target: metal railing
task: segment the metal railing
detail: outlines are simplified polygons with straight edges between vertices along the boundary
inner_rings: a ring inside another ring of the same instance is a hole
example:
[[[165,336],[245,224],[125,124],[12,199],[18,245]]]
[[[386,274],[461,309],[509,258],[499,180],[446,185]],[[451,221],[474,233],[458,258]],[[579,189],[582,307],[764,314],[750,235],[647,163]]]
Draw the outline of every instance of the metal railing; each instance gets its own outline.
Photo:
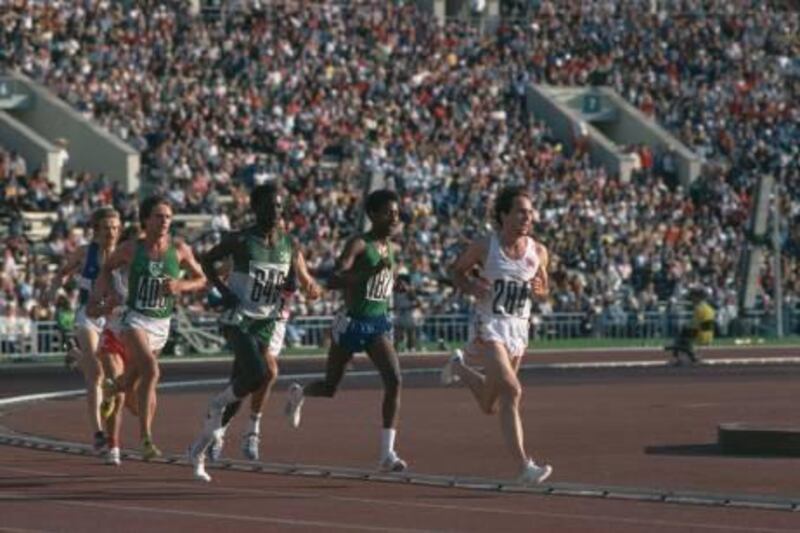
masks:
[[[600,314],[584,313],[558,313],[534,316],[531,322],[530,336],[532,341],[588,338],[649,339],[665,339],[675,337],[682,326],[690,323],[691,315],[689,311],[650,311],[642,313],[613,313],[606,311]],[[0,323],[0,358],[62,355],[69,334],[61,331],[54,321],[17,323],[16,329]],[[171,347],[166,354],[181,355],[191,352],[200,353],[214,353],[226,349],[226,343],[219,332],[219,323],[216,314],[186,314],[181,312],[174,323]],[[398,320],[396,332],[406,336],[411,328],[419,343],[449,344],[467,342],[470,316],[463,314],[442,314],[423,317],[416,321]],[[287,327],[286,344],[290,347],[323,347],[329,345],[332,316],[307,316],[294,318]],[[763,312],[756,312],[747,316],[717,323],[717,337],[771,337],[775,335],[775,317]],[[788,308],[783,316],[787,334],[800,334],[800,309]]]

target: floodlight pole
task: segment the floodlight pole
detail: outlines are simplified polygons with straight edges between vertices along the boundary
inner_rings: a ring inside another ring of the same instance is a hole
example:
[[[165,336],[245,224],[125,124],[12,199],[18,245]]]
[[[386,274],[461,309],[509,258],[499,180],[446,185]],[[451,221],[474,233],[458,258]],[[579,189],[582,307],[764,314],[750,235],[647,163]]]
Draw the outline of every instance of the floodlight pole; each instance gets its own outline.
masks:
[[[781,184],[779,181],[774,189],[773,200],[773,242],[774,278],[775,288],[774,293],[776,320],[776,336],[781,339],[784,333],[783,326],[783,302],[782,279],[782,263],[780,233],[780,201],[782,190]]]

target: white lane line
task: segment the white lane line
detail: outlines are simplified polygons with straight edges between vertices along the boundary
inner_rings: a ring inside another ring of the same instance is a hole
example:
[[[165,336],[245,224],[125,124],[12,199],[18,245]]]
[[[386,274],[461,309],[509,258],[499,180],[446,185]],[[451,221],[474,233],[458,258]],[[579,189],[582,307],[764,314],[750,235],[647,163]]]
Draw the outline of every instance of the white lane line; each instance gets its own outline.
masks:
[[[522,365],[522,370],[559,369],[566,370],[593,369],[642,368],[672,367],[669,361],[663,358],[654,360],[547,363],[531,363]],[[800,364],[800,357],[780,357],[720,358],[702,360],[697,366],[738,366]],[[66,398],[85,394],[85,389],[70,390],[26,395],[0,399],[0,408],[27,402]],[[214,379],[168,382],[158,384],[158,389],[165,390],[213,386],[220,386],[225,384],[229,381],[224,378]],[[325,375],[321,372],[286,375],[278,375],[278,382],[311,379],[319,379]],[[402,375],[434,375],[440,372],[440,368],[413,368],[402,370]],[[353,377],[373,377],[379,375],[377,371],[370,370],[348,372],[347,375]]]
[[[133,512],[142,515],[163,514],[191,518],[207,518],[223,520],[227,522],[243,522],[269,524],[296,527],[311,527],[329,529],[342,529],[350,531],[365,531],[387,533],[421,533],[434,532],[439,530],[398,528],[374,526],[366,526],[358,524],[339,522],[317,521],[294,519],[284,519],[273,517],[265,517],[195,511],[186,511],[175,509],[129,505],[110,504],[95,502],[84,502],[55,499],[49,499],[48,502],[57,505],[84,507],[117,511]],[[12,500],[25,500],[36,501],[35,499],[22,495],[0,491],[0,495]]]
[[[17,527],[8,527],[0,526],[0,533],[50,533],[50,531],[46,529],[24,529]]]
[[[663,358],[653,360],[581,362],[547,363],[530,363],[522,365],[522,370],[556,369],[565,370],[592,369],[643,368],[672,367],[671,362]],[[735,366],[800,364],[800,357],[787,356],[783,357],[716,358],[712,359],[704,359],[698,364],[693,366]],[[85,394],[85,389],[74,389],[72,390],[33,394],[0,399],[0,408],[23,403],[37,401],[68,398]],[[181,381],[160,383],[157,389],[164,390],[213,386],[220,386],[225,384],[229,381],[225,378],[215,379]],[[321,371],[301,374],[278,375],[278,382],[311,379],[319,379],[325,375]],[[412,368],[403,370],[402,375],[436,375],[442,370],[438,368]],[[348,372],[347,375],[353,377],[373,377],[379,375],[377,371],[370,370]]]
[[[570,513],[532,510],[512,510],[493,507],[468,506],[448,504],[437,504],[397,500],[357,497],[335,496],[325,493],[315,493],[299,487],[297,491],[304,497],[311,499],[320,499],[339,502],[400,507],[411,509],[423,509],[481,514],[510,515],[525,517],[535,516],[582,522],[593,522],[600,521],[612,523],[647,526],[670,527],[683,531],[690,529],[701,529],[713,531],[740,531],[747,532],[762,531],[766,533],[780,533],[797,532],[797,529],[774,528],[765,528],[749,526],[720,525],[715,523],[685,522],[660,519],[645,519],[629,518],[607,515]],[[233,494],[260,496],[285,496],[293,490],[287,489],[280,491],[221,486],[218,484],[180,483],[169,485],[175,488],[206,488]],[[14,471],[22,473],[50,476],[61,476],[63,474],[10,467],[0,465],[0,470]],[[143,506],[143,510],[152,511]],[[108,495],[114,495],[110,490]]]
[[[67,398],[73,396],[79,396],[86,393],[86,389],[73,389],[75,390],[57,391],[55,392],[32,394],[12,397],[0,399],[0,407],[30,402],[55,399]]]

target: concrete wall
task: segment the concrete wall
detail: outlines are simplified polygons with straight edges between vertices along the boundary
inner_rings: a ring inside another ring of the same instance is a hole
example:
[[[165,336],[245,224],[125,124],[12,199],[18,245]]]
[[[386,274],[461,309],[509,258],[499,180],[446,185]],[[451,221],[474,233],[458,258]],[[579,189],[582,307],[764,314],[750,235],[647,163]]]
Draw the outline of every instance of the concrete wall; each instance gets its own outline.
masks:
[[[36,168],[42,168],[46,170],[48,180],[54,184],[57,192],[61,192],[61,184],[60,177],[61,163],[57,147],[33,130],[4,111],[0,111],[0,145],[6,149],[15,151],[22,155],[26,161],[29,172],[33,172]]]
[[[140,158],[138,152],[105,130],[88,120],[55,96],[30,79],[18,73],[8,74],[21,81],[34,96],[36,102],[28,109],[8,113],[52,143],[59,138],[67,139],[69,159],[67,168],[79,171],[86,171],[105,174],[113,180],[120,181],[127,192],[135,192],[139,187]]]
[[[501,20],[500,13],[500,4],[499,0],[486,0],[486,7],[483,16],[483,31],[489,34],[495,34],[500,25]]]
[[[757,242],[749,241],[742,262],[740,276],[744,283],[743,289],[738,292],[740,308],[744,310],[752,310],[755,306],[759,289],[758,284],[758,279],[765,254],[766,246]],[[762,175],[758,183],[748,225],[748,230],[756,241],[767,238],[768,225],[770,216],[770,201],[775,182],[774,177],[770,175]]]
[[[661,150],[671,149],[675,153],[679,175],[682,183],[687,184],[694,180],[700,173],[702,160],[655,122],[647,117],[608,87],[599,89],[604,99],[619,110],[616,121],[608,124],[605,128],[608,132],[610,137],[620,144],[636,144],[643,143]]]
[[[445,22],[447,6],[446,0],[417,0],[416,5],[418,10],[423,13],[426,13],[436,18],[438,23],[442,24]]]
[[[528,112],[533,113],[537,120],[542,120],[549,126],[556,137],[567,145],[572,146],[577,125],[582,122],[581,117],[566,106],[560,106],[538,86],[531,84],[528,89],[527,98]],[[619,175],[621,181],[629,181],[635,160],[631,155],[620,153],[615,145],[611,142],[599,131],[590,124],[586,123],[589,140],[589,150],[593,161],[604,166],[610,173]]]

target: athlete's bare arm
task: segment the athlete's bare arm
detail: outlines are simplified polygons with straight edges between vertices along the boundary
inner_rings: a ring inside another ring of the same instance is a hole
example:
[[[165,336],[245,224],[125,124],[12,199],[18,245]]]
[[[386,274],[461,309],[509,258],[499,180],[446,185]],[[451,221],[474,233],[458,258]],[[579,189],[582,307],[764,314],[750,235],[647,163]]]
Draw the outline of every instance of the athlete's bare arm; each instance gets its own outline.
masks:
[[[65,263],[54,276],[50,287],[47,293],[48,301],[53,301],[58,290],[65,282],[65,280],[74,275],[85,261],[88,246],[82,246],[70,254]]]
[[[367,244],[362,237],[358,236],[348,240],[342,253],[336,263],[335,271],[328,281],[328,288],[335,289],[345,289],[357,282],[357,274],[353,269],[356,258],[363,253]]]
[[[137,243],[137,240],[129,240],[116,248],[104,262],[101,268],[93,290],[90,296],[89,306],[96,310],[101,303],[106,302],[110,305],[116,304],[116,293],[113,289],[112,282],[112,275],[113,271],[128,265],[132,263]]]
[[[392,256],[396,258],[401,248],[394,243],[390,242],[387,244],[392,252]],[[393,270],[393,274],[394,284],[398,283],[398,278],[399,270],[395,267]]]
[[[471,242],[450,267],[451,274],[454,285],[463,292],[474,296],[477,298],[484,298],[490,294],[491,288],[488,280],[472,274],[474,267],[483,263],[488,253],[488,247],[489,239],[485,237]]]
[[[543,245],[536,243],[537,253],[539,256],[541,261],[540,266],[532,282],[532,294],[539,299],[547,297],[549,293],[549,276],[548,272],[549,262],[549,256],[547,248]]]
[[[185,292],[191,292],[203,289],[206,285],[206,278],[200,264],[196,259],[190,246],[182,242],[178,242],[176,245],[179,263],[188,273],[188,278],[184,279],[172,279],[168,280],[164,287],[166,293],[176,295]]]
[[[320,286],[311,275],[308,270],[306,262],[302,252],[299,248],[295,246],[296,251],[293,259],[295,272],[297,277],[298,283],[306,298],[310,301],[318,299],[322,294],[322,290]]]
[[[224,307],[234,307],[238,302],[238,298],[230,289],[223,279],[220,272],[216,267],[216,263],[224,260],[232,256],[240,240],[234,235],[225,236],[220,243],[213,247],[201,257],[200,262],[203,271],[208,281],[221,293]]]

